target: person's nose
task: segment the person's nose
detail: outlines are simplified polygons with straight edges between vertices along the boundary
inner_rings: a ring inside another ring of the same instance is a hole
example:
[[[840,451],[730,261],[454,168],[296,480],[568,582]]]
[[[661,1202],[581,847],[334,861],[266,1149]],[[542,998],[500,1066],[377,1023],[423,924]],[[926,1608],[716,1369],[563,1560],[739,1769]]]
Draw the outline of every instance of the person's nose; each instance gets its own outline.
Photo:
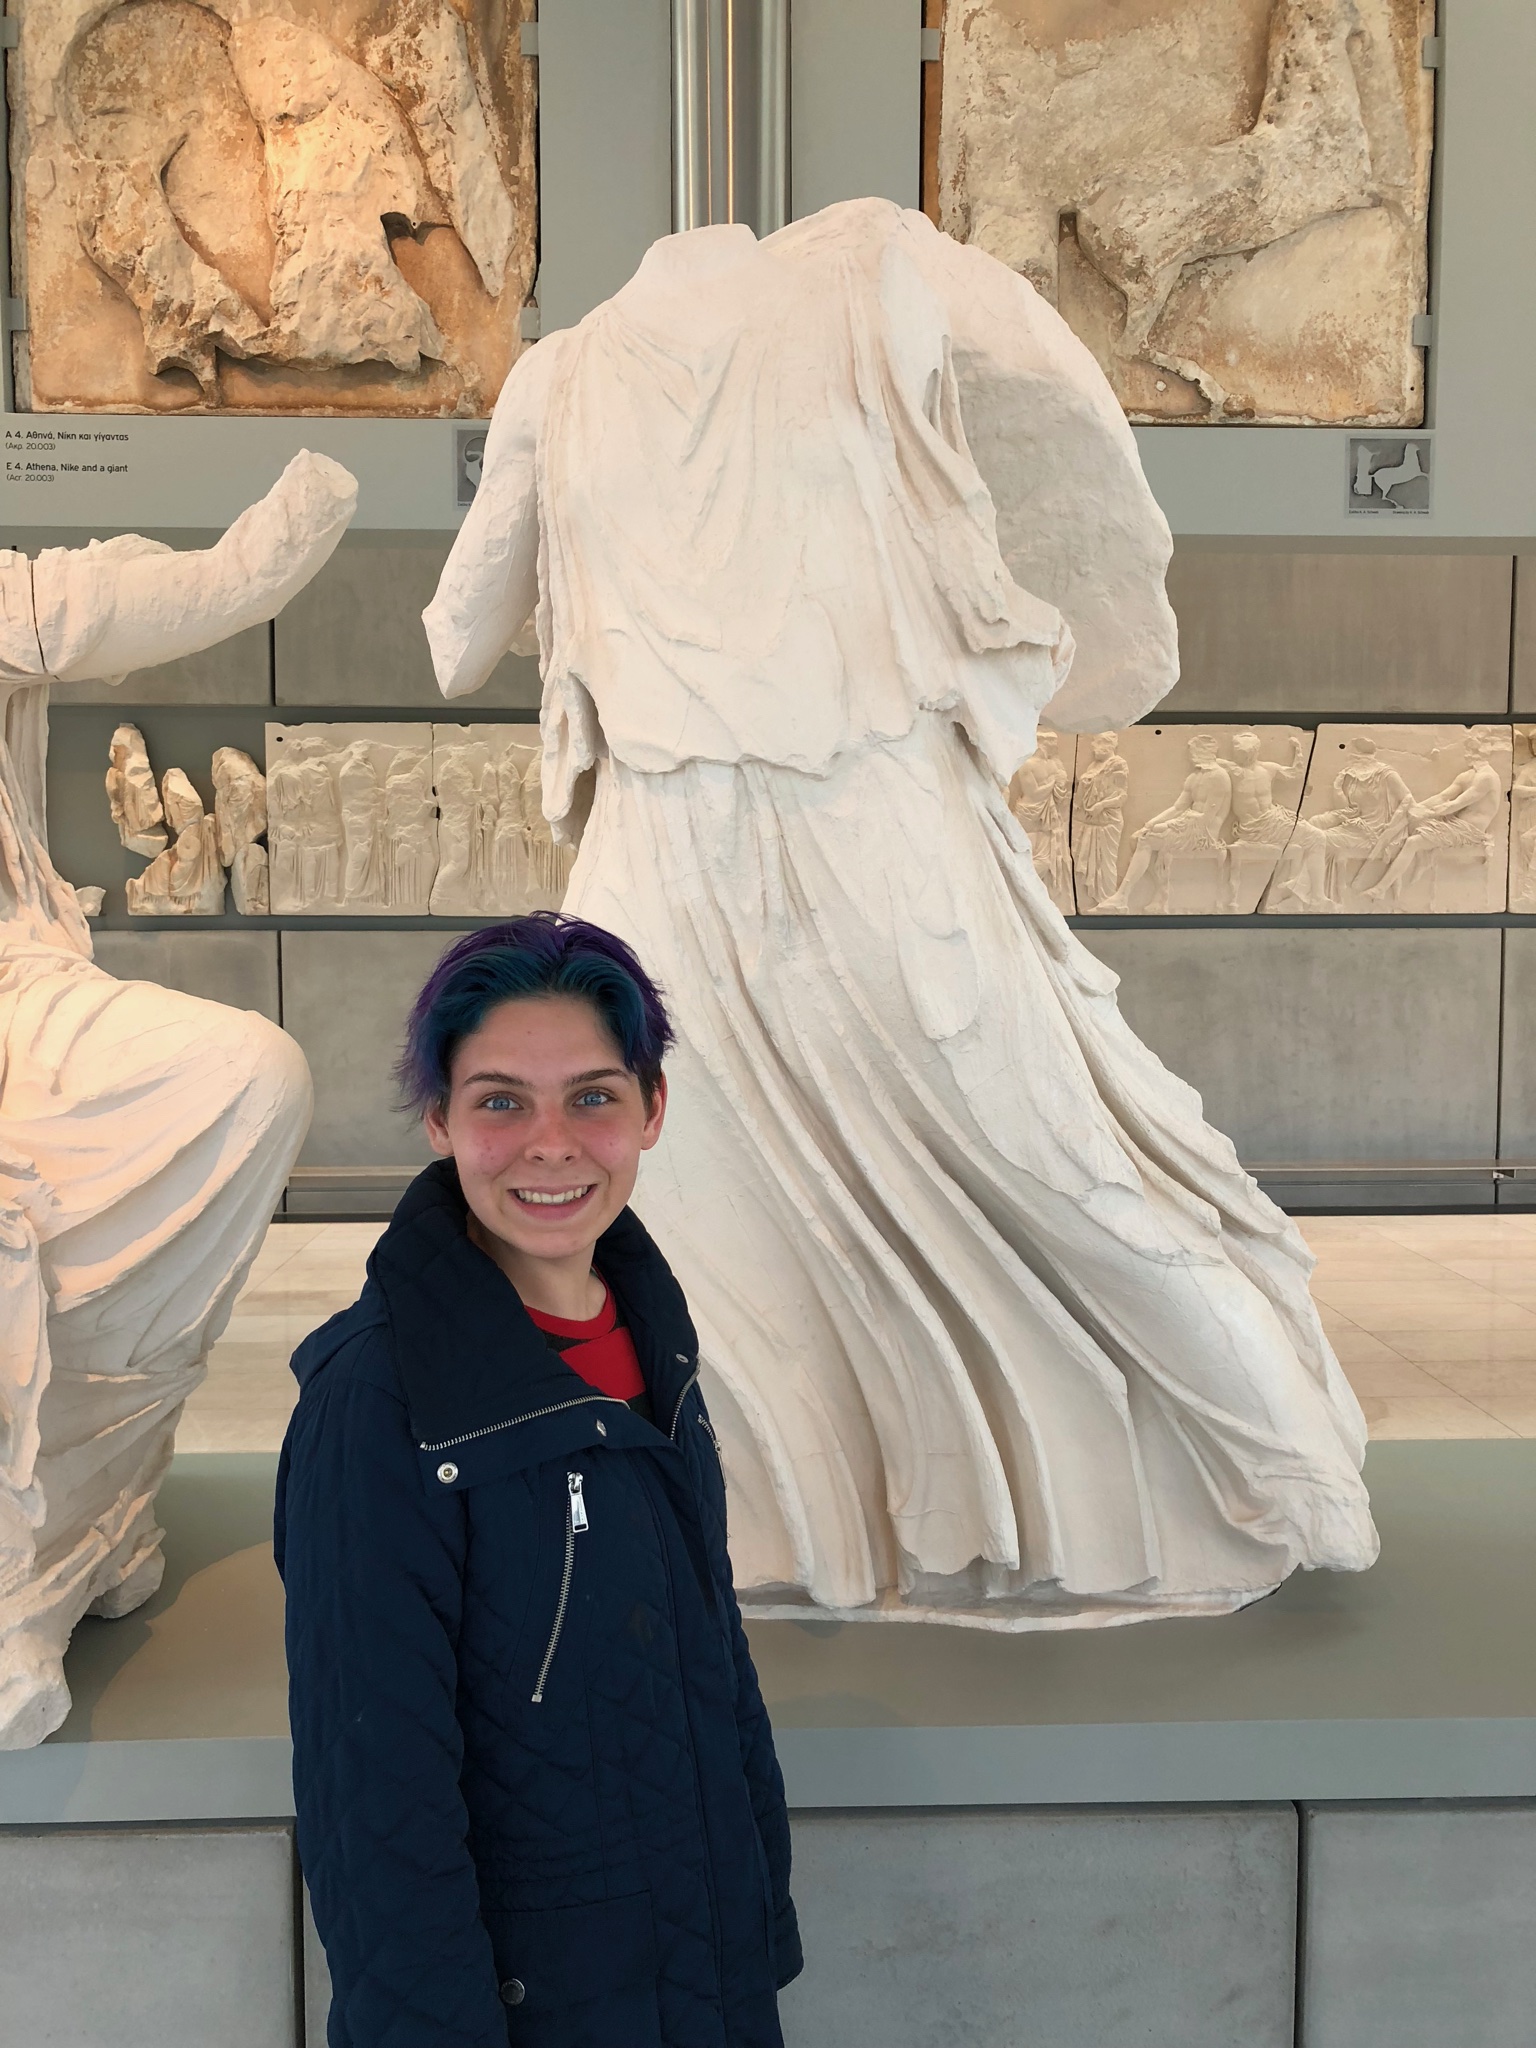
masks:
[[[548,1163],[570,1159],[579,1151],[568,1116],[563,1105],[551,1104],[535,1110],[528,1130],[525,1149],[529,1157]]]

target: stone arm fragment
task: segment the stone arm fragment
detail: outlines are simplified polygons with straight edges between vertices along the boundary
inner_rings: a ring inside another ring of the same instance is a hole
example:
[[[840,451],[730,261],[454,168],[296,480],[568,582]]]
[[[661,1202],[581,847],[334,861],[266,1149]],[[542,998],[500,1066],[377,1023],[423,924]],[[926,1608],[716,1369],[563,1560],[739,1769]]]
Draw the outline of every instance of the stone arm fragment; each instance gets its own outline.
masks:
[[[539,343],[520,358],[504,383],[487,438],[481,482],[432,599],[423,616],[438,683],[445,698],[465,696],[481,688],[534,611],[539,595],[538,444],[566,337],[562,332]]]
[[[33,569],[37,632],[43,674],[59,680],[117,680],[134,671],[196,653],[277,615],[329,559],[356,510],[357,483],[339,463],[304,450],[293,458],[269,494],[241,514],[211,550],[178,552],[132,536],[75,550],[49,549],[38,556]]]

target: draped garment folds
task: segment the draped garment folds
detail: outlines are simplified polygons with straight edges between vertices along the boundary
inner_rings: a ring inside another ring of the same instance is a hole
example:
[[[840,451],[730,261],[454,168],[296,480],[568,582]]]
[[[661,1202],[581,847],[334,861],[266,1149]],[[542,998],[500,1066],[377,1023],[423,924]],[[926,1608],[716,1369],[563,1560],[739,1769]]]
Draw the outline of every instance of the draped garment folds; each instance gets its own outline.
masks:
[[[1175,631],[1162,586],[1170,545],[1123,416],[1089,354],[1020,277],[883,201],[839,205],[759,243],[742,227],[701,230],[656,245],[624,291],[518,364],[496,409],[482,485],[426,618],[445,695],[474,690],[533,611],[542,659],[545,809],[559,832],[582,840],[565,907],[622,934],[663,984],[679,1030],[666,1127],[636,1201],[687,1291],[731,1486],[731,1552],[747,1609],[1049,1628],[1236,1608],[1300,1567],[1365,1568],[1377,1543],[1360,1475],[1365,1426],[1308,1297],[1309,1253],[1181,1083],[1125,1027],[1110,974],[1078,943],[1041,886],[1004,794],[1044,715],[1060,730],[1097,730],[1142,716],[1176,678]]]
[[[134,537],[37,558],[0,551],[0,1750],[31,1746],[58,1726],[70,1707],[61,1657],[83,1613],[124,1614],[154,1593],[164,1569],[153,1497],[170,1459],[181,1407],[202,1376],[307,1128],[312,1094],[301,1051],[269,1020],[153,984],[118,981],[93,963],[89,927],[47,852],[44,807],[48,685],[59,678],[106,677],[210,645],[272,614],[322,566],[351,515],[356,491],[340,466],[302,455],[267,499],[248,510],[213,551],[177,553]]]

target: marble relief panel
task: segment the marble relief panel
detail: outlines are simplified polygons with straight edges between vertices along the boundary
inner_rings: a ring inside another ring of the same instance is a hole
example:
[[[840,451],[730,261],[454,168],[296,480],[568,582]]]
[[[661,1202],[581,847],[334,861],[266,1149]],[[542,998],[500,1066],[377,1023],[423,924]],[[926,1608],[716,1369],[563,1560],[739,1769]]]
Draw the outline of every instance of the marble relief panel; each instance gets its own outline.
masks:
[[[1018,769],[1007,792],[1010,810],[1029,838],[1034,868],[1057,909],[1070,916],[1076,909],[1070,836],[1074,752],[1071,743],[1049,728],[1039,728],[1036,752]]]
[[[556,909],[564,898],[575,850],[555,844],[542,808],[541,751],[538,728],[503,724],[433,726],[433,778],[440,811],[440,863],[431,894],[431,910],[436,914],[510,915],[537,908]]]
[[[431,727],[413,722],[266,726],[270,906],[274,915],[426,915],[438,864],[438,813],[433,791]]]
[[[27,328],[16,340],[17,405],[27,410],[485,416],[521,344],[518,317],[532,290],[536,258],[535,63],[521,54],[520,33],[535,0],[353,0],[344,8],[303,0],[27,0],[10,76],[13,291],[27,302]]]
[[[1513,732],[1513,778],[1511,791],[1509,905],[1511,911],[1536,914],[1536,725],[1517,725]]]
[[[1411,343],[1412,317],[1425,308],[1434,78],[1421,67],[1421,39],[1435,29],[1434,0],[963,0],[949,0],[945,13],[937,159],[940,225],[1019,270],[1047,296],[1094,353],[1132,418],[1159,421],[1419,424],[1423,416],[1423,353]]]
[[[1319,725],[1298,822],[1261,905],[1271,913],[1489,913],[1505,909],[1508,890],[1512,730],[1507,726]]]
[[[1079,738],[1071,838],[1079,909],[1094,914],[1248,915],[1255,910],[1294,827],[1311,745],[1309,735],[1297,728],[1276,725],[1145,726]]]

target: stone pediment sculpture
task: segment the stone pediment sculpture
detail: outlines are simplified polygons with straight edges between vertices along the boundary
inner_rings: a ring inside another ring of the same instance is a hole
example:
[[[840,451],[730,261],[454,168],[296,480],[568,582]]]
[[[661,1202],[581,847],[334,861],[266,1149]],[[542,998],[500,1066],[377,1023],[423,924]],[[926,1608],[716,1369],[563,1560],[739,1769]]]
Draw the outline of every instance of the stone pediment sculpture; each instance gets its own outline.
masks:
[[[1008,264],[1041,290],[1093,352],[1130,415],[1141,420],[1418,424],[1423,418],[1423,353],[1413,345],[1413,319],[1426,305],[1433,77],[1421,64],[1422,40],[1436,29],[1434,0],[1181,0],[1150,7],[1105,0],[947,0],[937,152],[940,222],[950,233]]]
[[[83,1614],[124,1615],[151,1597],[164,1570],[154,1506],[183,1404],[200,1380],[302,1141],[310,1110],[309,1074],[297,1045],[265,1018],[148,984],[116,981],[96,966],[79,900],[48,859],[42,803],[50,681],[106,679],[196,652],[274,616],[327,560],[356,507],[356,484],[337,463],[305,452],[210,551],[178,552],[135,536],[27,557],[0,552],[0,1282],[0,1749],[30,1747],[58,1727],[70,1708],[62,1655]],[[155,791],[132,727],[114,735],[115,803],[126,842],[158,831],[154,795],[175,838],[151,864],[191,862],[223,881],[218,832],[247,830],[254,814],[247,790],[244,826],[210,815],[178,769]]]
[[[1319,725],[1298,820],[1261,905],[1268,913],[1482,913],[1504,910],[1508,892],[1512,730],[1507,726]]]
[[[658,242],[623,291],[519,362],[497,403],[480,485],[425,619],[444,696],[475,691],[532,612],[543,677],[544,811],[558,835],[583,816],[582,851],[564,907],[622,934],[665,987],[679,1033],[665,1133],[644,1167],[636,1204],[686,1287],[730,1487],[733,1566],[748,1612],[1043,1628],[1231,1611],[1303,1567],[1365,1568],[1377,1547],[1361,1475],[1365,1423],[1309,1300],[1307,1248],[1175,1078],[1127,1030],[1108,973],[1062,923],[1006,798],[1044,720],[1053,731],[1103,733],[1096,832],[1111,834],[1117,742],[1176,680],[1175,628],[1162,583],[1172,545],[1114,393],[1086,349],[1022,276],[882,200],[837,205],[759,242],[742,226],[708,228]]]
[[[18,198],[15,287],[29,309],[17,366],[18,403],[34,410],[484,413],[520,347],[519,314],[532,289],[536,257],[535,66],[521,54],[519,31],[533,0],[498,9],[443,0],[369,0],[343,10],[263,0],[39,0],[25,9],[10,74],[12,173]]]

